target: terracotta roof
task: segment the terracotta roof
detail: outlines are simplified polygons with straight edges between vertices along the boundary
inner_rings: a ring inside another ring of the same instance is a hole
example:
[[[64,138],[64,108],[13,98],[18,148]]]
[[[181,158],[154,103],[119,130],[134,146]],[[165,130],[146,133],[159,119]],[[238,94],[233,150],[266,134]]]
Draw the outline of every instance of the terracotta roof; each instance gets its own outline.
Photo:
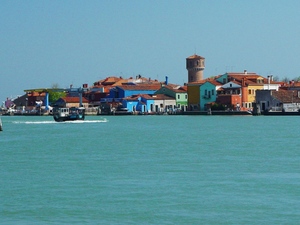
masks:
[[[251,80],[249,79],[254,79],[263,78],[263,77],[254,73],[252,74],[247,73],[249,74],[238,74],[228,73],[228,77],[241,80],[241,79],[245,78],[243,79],[247,79]]]
[[[234,75],[238,75],[247,76],[258,75],[254,72],[227,72],[226,74],[234,76]]]
[[[201,85],[205,83],[207,81],[205,80],[199,80],[201,81],[190,82],[186,85]]]
[[[279,90],[277,91],[272,91],[272,96],[277,99],[283,103],[292,103],[292,102],[296,103],[300,103],[300,98],[298,96],[298,91],[294,90]]]
[[[96,86],[105,85],[103,86],[111,85],[119,81],[120,80],[124,79],[123,78],[114,76],[109,76],[111,77],[108,77],[104,79],[97,81],[93,83],[95,87]]]
[[[133,101],[137,101],[139,97],[142,97],[149,100],[173,100],[175,99],[171,97],[163,94],[155,94],[151,95],[147,94],[141,94],[137,95],[133,95],[125,98],[124,99]]]
[[[158,85],[156,84],[153,85],[149,84],[140,84],[138,85],[125,85],[117,86],[120,88],[124,90],[157,90],[161,88],[161,86],[159,83]]]
[[[152,97],[154,100],[173,100],[175,99],[171,97],[163,94],[153,94]]]
[[[222,84],[216,80],[210,79],[208,79],[207,82],[209,82],[216,86],[222,86]]]
[[[131,95],[133,96],[129,96],[123,99],[126,99],[124,100],[134,101],[138,101],[139,97],[141,97],[141,95]]]
[[[159,81],[155,79],[156,80],[152,80],[151,78],[141,77],[139,77],[139,79],[138,77],[136,81],[140,81],[136,83],[142,83],[140,84],[145,83],[154,83],[152,84],[157,83],[155,84],[160,83]]]
[[[200,85],[205,84],[203,83],[209,82],[217,86],[221,86],[222,84],[213,78],[207,78],[202,80],[194,82],[189,82],[188,85],[190,84],[194,85],[192,84],[198,85],[196,84]]]
[[[186,85],[185,86],[181,86],[180,88],[185,91],[187,92],[187,88],[188,89]]]
[[[166,85],[162,86],[174,92],[179,93],[183,93],[187,92],[187,89],[183,88],[180,86],[172,87],[174,86]]]
[[[78,103],[80,102],[80,98],[78,97],[62,97],[61,99],[65,101],[67,103]],[[83,103],[87,103],[89,102],[88,99],[87,99],[83,97],[82,96],[82,101]]]
[[[238,85],[241,85],[241,81],[233,80],[234,81],[229,81],[233,83],[234,83]]]
[[[206,59],[203,57],[195,54],[193,55],[186,58],[187,59]]]
[[[129,83],[129,79],[121,79],[117,81],[111,86],[118,86]]]
[[[142,95],[138,95],[146,99],[152,99],[152,96],[148,94],[140,94]]]
[[[290,82],[285,83],[287,82],[278,82],[282,84],[280,85],[290,88],[294,88],[292,87],[299,88],[300,86],[300,82],[296,81],[292,82],[294,81],[290,81]]]

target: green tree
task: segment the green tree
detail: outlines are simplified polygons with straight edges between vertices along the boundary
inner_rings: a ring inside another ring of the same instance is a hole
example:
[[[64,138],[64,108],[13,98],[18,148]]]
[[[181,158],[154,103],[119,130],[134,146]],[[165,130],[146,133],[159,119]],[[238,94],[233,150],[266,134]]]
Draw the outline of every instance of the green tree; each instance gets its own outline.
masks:
[[[225,106],[222,104],[214,103],[211,108],[213,110],[225,110]]]
[[[58,99],[66,96],[66,94],[63,90],[62,92],[60,88],[59,90],[59,86],[57,83],[52,85],[52,89],[49,92],[49,100],[50,104],[52,104],[58,100]]]

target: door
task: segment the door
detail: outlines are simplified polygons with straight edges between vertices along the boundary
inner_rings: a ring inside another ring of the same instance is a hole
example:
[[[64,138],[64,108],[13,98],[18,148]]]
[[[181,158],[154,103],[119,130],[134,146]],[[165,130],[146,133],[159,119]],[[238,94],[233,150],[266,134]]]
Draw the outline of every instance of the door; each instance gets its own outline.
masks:
[[[264,111],[266,110],[266,102],[261,102],[261,110]]]

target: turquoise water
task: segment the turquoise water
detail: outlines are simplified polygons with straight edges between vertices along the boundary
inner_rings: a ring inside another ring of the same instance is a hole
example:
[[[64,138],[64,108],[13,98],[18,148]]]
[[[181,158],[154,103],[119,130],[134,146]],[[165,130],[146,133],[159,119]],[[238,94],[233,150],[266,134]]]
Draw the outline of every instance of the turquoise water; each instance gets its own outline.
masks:
[[[300,224],[300,117],[204,116],[133,116],[87,117],[85,122],[54,123],[51,117],[2,117],[4,131],[0,133],[0,224]]]

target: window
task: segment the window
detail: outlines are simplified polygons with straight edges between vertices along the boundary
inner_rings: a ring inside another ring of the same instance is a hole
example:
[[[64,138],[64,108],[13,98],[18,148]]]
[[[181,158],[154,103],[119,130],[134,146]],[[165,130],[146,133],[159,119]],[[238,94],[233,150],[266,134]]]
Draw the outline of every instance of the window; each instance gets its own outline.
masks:
[[[207,95],[207,90],[205,90],[205,95]]]
[[[185,99],[187,99],[187,95],[185,95]]]
[[[249,95],[251,95],[251,89],[249,89],[248,92]]]
[[[178,99],[180,99],[180,95],[178,95]]]
[[[212,94],[213,96],[214,94],[214,90],[213,88],[211,92]]]

